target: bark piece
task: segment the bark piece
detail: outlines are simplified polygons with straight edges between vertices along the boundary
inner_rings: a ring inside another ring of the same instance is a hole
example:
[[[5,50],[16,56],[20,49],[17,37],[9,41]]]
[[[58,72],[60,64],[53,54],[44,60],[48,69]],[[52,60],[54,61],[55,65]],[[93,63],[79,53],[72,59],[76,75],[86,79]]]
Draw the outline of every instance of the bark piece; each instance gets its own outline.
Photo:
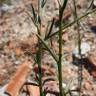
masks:
[[[30,73],[32,66],[31,68],[32,64],[32,63],[28,61],[25,62],[21,65],[19,67],[16,73],[12,79],[9,83],[6,89],[6,93],[10,94],[12,96],[18,96],[19,94],[19,92],[22,87],[26,81],[28,74],[29,76],[29,71]]]

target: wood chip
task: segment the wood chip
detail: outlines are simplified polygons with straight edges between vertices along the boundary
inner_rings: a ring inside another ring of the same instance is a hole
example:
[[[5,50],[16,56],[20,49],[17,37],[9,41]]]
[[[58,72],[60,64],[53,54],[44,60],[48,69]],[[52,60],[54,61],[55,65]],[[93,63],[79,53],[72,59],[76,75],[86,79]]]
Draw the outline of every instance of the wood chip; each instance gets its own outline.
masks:
[[[26,61],[21,65],[20,65],[18,69],[12,79],[9,83],[6,89],[6,93],[10,94],[10,96],[18,96],[19,94],[19,92],[22,87],[26,81],[27,77],[28,76],[30,71],[31,71],[32,67],[32,63],[28,61]]]

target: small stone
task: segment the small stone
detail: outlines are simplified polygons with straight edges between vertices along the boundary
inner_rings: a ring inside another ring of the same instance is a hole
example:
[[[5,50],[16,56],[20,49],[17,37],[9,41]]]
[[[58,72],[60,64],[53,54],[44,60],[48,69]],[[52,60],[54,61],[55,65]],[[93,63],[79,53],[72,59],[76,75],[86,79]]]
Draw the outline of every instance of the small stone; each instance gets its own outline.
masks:
[[[62,35],[63,42],[64,41],[68,41],[69,39],[67,31],[66,33]]]
[[[65,88],[66,88],[66,84],[64,83],[62,83],[62,87]]]
[[[14,62],[16,65],[19,65],[21,62],[17,60]]]
[[[90,81],[86,81],[84,85],[85,90],[92,90],[92,85]]]
[[[90,52],[91,49],[89,44],[85,42],[82,42],[81,45],[81,55],[86,56],[88,52]],[[73,55],[75,55],[78,59],[79,55],[79,52],[78,47],[77,45],[74,51],[73,50]]]
[[[94,79],[96,80],[96,70],[93,70],[91,73]]]
[[[21,56],[23,52],[22,52],[21,48],[15,48],[15,53],[17,57]]]
[[[96,70],[96,52],[93,53],[92,52],[88,58],[91,64],[92,65],[93,65]]]
[[[96,0],[94,0],[93,3],[93,8],[96,8]]]
[[[14,7],[12,6],[10,6],[6,4],[2,4],[4,5],[0,6],[0,11],[6,12]]]
[[[6,86],[7,85],[3,86],[4,87],[0,88],[0,96],[7,96],[9,95],[5,94]]]

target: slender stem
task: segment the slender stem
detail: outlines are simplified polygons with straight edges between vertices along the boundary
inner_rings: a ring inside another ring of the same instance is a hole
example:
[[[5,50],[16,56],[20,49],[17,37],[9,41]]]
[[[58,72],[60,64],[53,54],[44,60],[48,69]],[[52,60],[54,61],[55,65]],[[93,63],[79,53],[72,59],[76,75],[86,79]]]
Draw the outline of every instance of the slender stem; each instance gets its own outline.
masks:
[[[39,48],[37,54],[38,52],[38,60],[37,64],[38,62],[39,75],[39,84],[40,96],[43,96],[42,85],[42,73],[41,66],[42,62],[41,64],[42,51],[42,46],[40,40],[38,39],[39,44]],[[39,33],[41,32],[37,32]],[[39,34],[39,35],[40,35],[41,34]]]
[[[59,89],[60,93],[59,96],[63,96],[63,92],[62,83],[62,20],[63,12],[61,7],[59,7],[59,34],[58,32],[59,40],[59,55],[58,68],[58,73],[59,85]]]
[[[42,61],[41,63],[42,51],[42,46],[40,40],[38,38],[38,41],[39,45],[38,43],[39,47],[37,54],[38,60],[37,64],[38,62],[39,75],[39,84],[40,96],[44,96],[42,89],[42,72],[41,67]],[[41,12],[40,8],[41,10],[41,6],[40,3],[41,5],[41,0],[38,0],[38,21],[39,19],[40,15],[41,16],[40,10]],[[38,28],[37,26],[38,35],[42,36],[41,35],[41,21],[40,23],[38,22]]]
[[[39,72],[39,84],[40,96],[43,96],[42,91],[42,77],[41,64],[41,49],[42,51],[40,44],[39,45],[39,49],[37,53],[38,61],[37,61]]]
[[[78,86],[80,90],[79,94],[77,95],[80,96],[81,96],[81,92],[82,82],[82,60],[81,47],[81,36],[79,28],[80,24],[80,22],[79,21],[75,22],[77,23],[77,27],[78,37],[78,54],[80,57],[80,62],[77,63],[79,63],[78,66],[79,64],[78,69]],[[76,6],[76,2],[77,1],[73,0],[74,10],[74,19],[78,18],[77,10]]]
[[[66,7],[67,3],[68,0],[64,0],[63,3],[63,5],[61,7],[59,4],[59,30],[58,34],[59,38],[59,55],[58,68],[58,72],[59,86],[59,92],[60,90],[59,96],[63,96],[64,95],[65,96],[65,92],[63,91],[62,84],[62,21],[63,13]]]
[[[63,96],[62,83],[62,22],[60,20],[59,27],[59,55],[58,68],[58,74],[59,84],[60,96]]]

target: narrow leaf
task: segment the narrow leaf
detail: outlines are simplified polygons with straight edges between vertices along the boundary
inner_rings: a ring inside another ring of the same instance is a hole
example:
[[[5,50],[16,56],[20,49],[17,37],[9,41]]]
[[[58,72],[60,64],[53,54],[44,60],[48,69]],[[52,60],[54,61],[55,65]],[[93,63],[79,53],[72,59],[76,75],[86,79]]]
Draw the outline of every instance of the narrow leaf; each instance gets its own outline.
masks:
[[[35,12],[35,10],[32,4],[31,3],[32,12],[34,20],[36,23],[37,16]]]
[[[38,18],[38,22],[41,26],[41,19],[39,15]]]
[[[94,0],[91,0],[90,4],[87,9],[86,12],[92,7]]]
[[[43,8],[45,5],[47,1],[48,0],[42,0],[41,4],[41,8]]]
[[[55,21],[54,17],[51,24],[51,25],[49,29],[49,31],[46,37],[44,38],[48,38],[52,32],[53,26]]]
[[[63,11],[66,7],[68,0],[65,0],[62,7],[62,9]]]

